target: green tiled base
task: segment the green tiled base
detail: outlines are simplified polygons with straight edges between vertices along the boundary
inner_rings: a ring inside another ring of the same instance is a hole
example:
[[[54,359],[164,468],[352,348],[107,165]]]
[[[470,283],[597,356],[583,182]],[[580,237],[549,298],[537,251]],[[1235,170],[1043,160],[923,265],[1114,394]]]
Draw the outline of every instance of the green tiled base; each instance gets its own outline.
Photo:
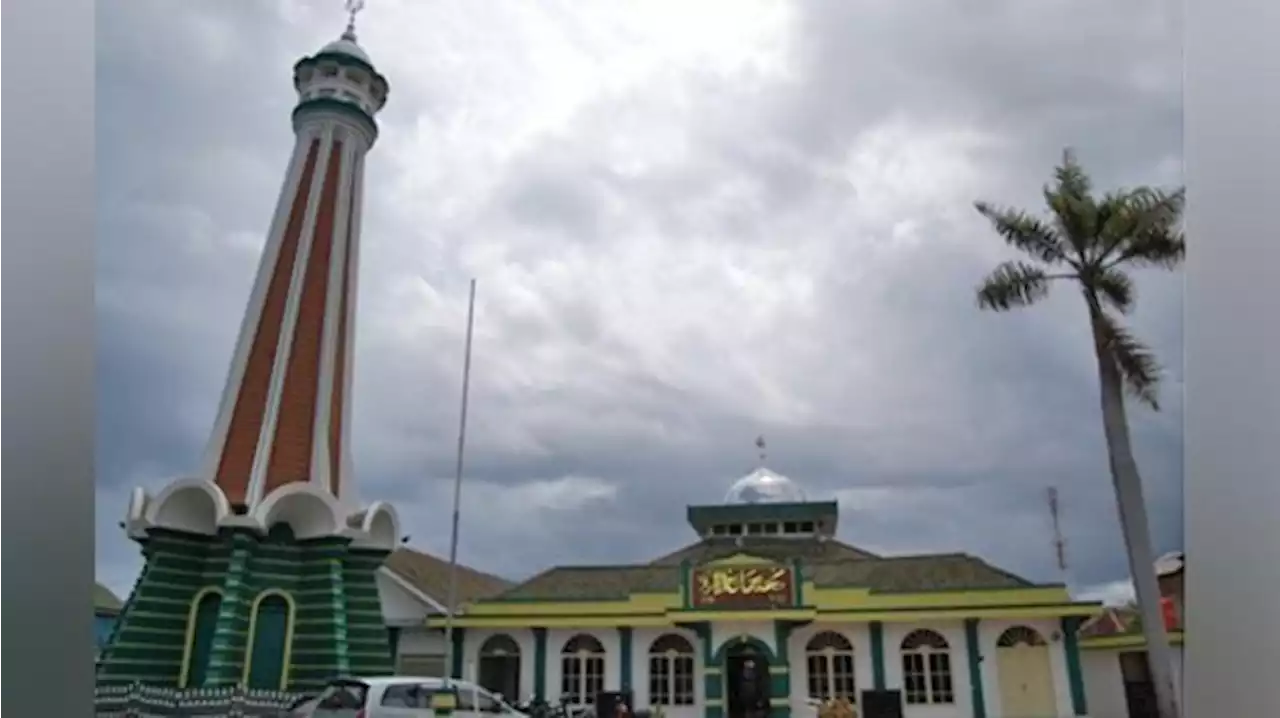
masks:
[[[157,530],[142,541],[145,565],[98,665],[98,683],[107,685],[137,682],[164,687],[209,687],[237,685],[243,681],[250,620],[255,599],[266,590],[283,592],[292,598],[294,609],[290,659],[282,689],[292,691],[314,690],[336,675],[383,675],[392,672],[392,658],[374,577],[386,554],[349,548],[345,539],[297,541],[284,534],[265,538],[243,530],[209,537]],[[183,686],[192,601],[205,589],[221,591],[222,598],[203,686]]]

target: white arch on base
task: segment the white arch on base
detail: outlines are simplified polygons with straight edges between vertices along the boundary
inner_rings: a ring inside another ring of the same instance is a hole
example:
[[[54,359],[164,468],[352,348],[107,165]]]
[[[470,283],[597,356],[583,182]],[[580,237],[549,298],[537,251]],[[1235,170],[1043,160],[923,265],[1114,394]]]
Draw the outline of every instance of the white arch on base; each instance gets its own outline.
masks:
[[[182,479],[171,484],[159,493],[154,500],[146,503],[145,514],[147,523],[156,527],[207,535],[216,535],[219,524],[231,514],[230,504],[224,493],[215,483],[199,478]],[[134,512],[139,492],[135,491],[131,498],[130,517]],[[145,491],[141,494],[145,502]]]
[[[394,507],[383,501],[375,501],[366,509],[356,513],[348,521],[348,525],[358,529],[362,534],[356,541],[357,546],[393,551],[399,542],[401,525]]]
[[[293,482],[280,487],[271,492],[251,513],[263,530],[269,531],[272,525],[282,522],[288,524],[292,529],[296,539],[305,539],[341,535],[345,527],[340,506],[336,498],[326,490],[310,482]]]

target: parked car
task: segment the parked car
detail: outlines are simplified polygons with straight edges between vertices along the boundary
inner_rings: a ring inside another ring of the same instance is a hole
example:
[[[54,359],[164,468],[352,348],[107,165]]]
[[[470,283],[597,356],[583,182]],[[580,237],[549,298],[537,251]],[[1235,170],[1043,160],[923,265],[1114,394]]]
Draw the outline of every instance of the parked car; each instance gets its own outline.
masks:
[[[383,676],[366,678],[343,678],[332,681],[316,698],[316,704],[306,718],[426,718],[434,715],[431,706],[432,696],[446,686],[446,679],[435,677]],[[469,681],[454,680],[450,682],[457,694],[457,705],[454,712],[455,718],[530,718],[503,701],[501,696],[492,693]]]
[[[281,718],[312,718],[315,709],[319,701],[318,696],[312,695],[306,695],[296,699],[283,710],[279,714]]]

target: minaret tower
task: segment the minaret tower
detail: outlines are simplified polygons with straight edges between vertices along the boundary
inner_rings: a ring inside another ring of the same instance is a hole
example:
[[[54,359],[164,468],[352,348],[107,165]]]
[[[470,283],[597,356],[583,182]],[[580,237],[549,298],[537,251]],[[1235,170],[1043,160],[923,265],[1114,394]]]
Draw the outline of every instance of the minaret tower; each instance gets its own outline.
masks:
[[[353,23],[360,6],[348,2],[352,20],[339,38],[295,64],[292,77],[298,100],[292,114],[295,139],[203,463],[197,475],[173,481],[154,498],[135,488],[124,527],[142,545],[146,563],[98,669],[100,683],[139,682],[169,687],[190,688],[236,685],[268,690],[311,690],[335,675],[389,673],[391,658],[374,576],[383,559],[399,542],[399,520],[387,503],[359,506],[349,449],[354,321],[365,158],[377,139],[376,116],[386,102],[389,85],[357,42]]]

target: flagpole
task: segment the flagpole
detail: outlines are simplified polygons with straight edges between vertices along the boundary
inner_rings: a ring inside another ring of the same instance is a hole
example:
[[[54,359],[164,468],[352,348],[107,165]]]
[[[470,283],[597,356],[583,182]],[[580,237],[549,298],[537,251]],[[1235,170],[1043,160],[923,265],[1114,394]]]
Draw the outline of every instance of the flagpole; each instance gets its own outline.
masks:
[[[453,667],[455,662],[453,637],[457,598],[457,555],[459,532],[461,491],[462,485],[470,374],[471,364],[476,282],[474,278],[470,282],[470,287],[465,344],[459,430],[458,436],[453,497],[451,536],[449,560],[449,578],[445,634],[446,662],[445,668],[447,683],[453,679],[462,677],[453,675]]]

